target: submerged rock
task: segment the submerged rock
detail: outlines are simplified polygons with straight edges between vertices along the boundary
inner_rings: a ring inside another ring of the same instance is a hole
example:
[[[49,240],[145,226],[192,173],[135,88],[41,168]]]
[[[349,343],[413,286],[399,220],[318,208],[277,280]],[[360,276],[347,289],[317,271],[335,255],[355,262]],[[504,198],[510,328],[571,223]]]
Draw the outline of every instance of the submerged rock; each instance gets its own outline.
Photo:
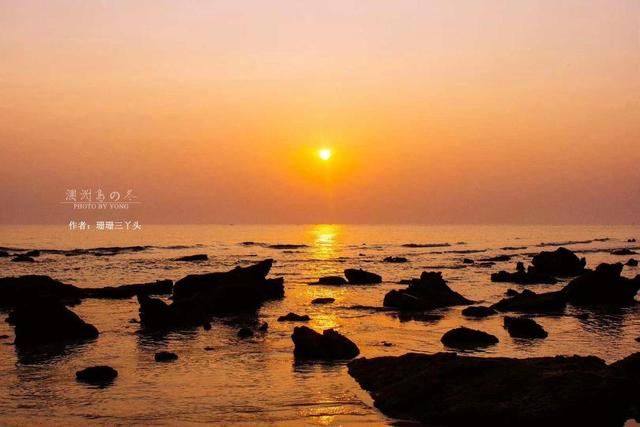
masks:
[[[41,254],[40,250],[31,250],[29,251],[28,251],[23,254],[21,254],[21,256],[32,257],[39,257]]]
[[[611,255],[620,255],[618,256],[627,255],[633,255],[638,253],[634,251],[627,248],[624,248],[622,249],[615,250],[611,252]]]
[[[32,345],[54,343],[77,342],[97,338],[99,333],[94,326],[82,320],[79,316],[57,301],[51,300],[35,300],[28,303],[18,305],[10,315],[7,321],[15,326],[15,345]]]
[[[31,301],[36,300],[52,300],[59,301],[65,304],[76,304],[80,303],[80,299],[83,295],[83,291],[75,286],[69,284],[65,284],[48,276],[40,275],[24,275],[26,276],[0,278],[0,307],[13,307],[22,303],[27,304]]]
[[[91,288],[81,288],[82,296],[86,298],[120,299],[124,299],[131,298],[137,295],[154,295],[171,294],[173,286],[173,282],[170,280],[160,280],[151,283],[131,284],[111,287]]]
[[[269,326],[267,322],[263,322],[259,327],[258,330],[262,332],[264,332],[268,331]]]
[[[351,284],[376,284],[382,282],[382,278],[380,275],[360,269],[347,269],[343,271],[347,281]]]
[[[335,299],[330,297],[326,297],[322,298],[316,298],[311,301],[312,304],[329,304],[335,302]]]
[[[465,298],[458,293],[450,289],[440,272],[422,272],[420,279],[412,279],[410,284],[406,289],[398,290],[392,290],[385,295],[383,304],[384,306],[401,310],[427,310],[441,307],[472,304],[472,301]]]
[[[520,317],[514,317],[504,316],[504,326],[511,337],[520,338],[546,338],[548,335],[544,328],[532,319]]]
[[[476,262],[472,259],[468,258],[464,258],[462,262],[464,263],[462,264],[473,264]]]
[[[206,254],[193,254],[195,255],[191,255],[179,257],[174,260],[176,261],[189,262],[200,261],[204,261],[208,260],[208,255]]]
[[[483,318],[497,313],[497,311],[491,307],[481,306],[472,306],[466,308],[462,310],[462,315],[469,317]]]
[[[252,337],[254,336],[254,332],[249,328],[248,327],[244,327],[237,331],[237,336],[242,339]]]
[[[343,285],[347,284],[347,280],[345,278],[338,276],[323,276],[325,277],[320,277],[317,283],[319,284],[326,285]]]
[[[600,425],[622,425],[633,416],[640,400],[637,393],[638,379],[627,373],[639,372],[637,359],[632,356],[608,366],[601,359],[594,357],[564,356],[517,359],[501,357],[482,357],[462,356],[451,353],[441,353],[430,355],[409,353],[398,357],[361,358],[349,363],[349,373],[374,399],[374,405],[389,417],[415,420],[428,425],[455,426],[483,426]]]
[[[1,250],[0,251],[0,258],[5,257],[9,257],[10,255],[7,251]]]
[[[307,315],[299,315],[295,313],[290,312],[286,315],[282,316],[280,316],[277,320],[281,322],[284,321],[309,321],[310,317]]]
[[[99,385],[106,385],[110,383],[118,376],[118,372],[114,368],[107,366],[95,366],[91,367],[85,368],[76,372],[76,378],[78,381],[85,382],[90,384]]]
[[[16,256],[10,261],[15,262],[35,262],[35,261],[32,257],[22,254],[20,254]]]
[[[359,353],[357,345],[341,334],[332,329],[324,330],[321,334],[305,326],[295,327],[291,337],[295,346],[294,351],[294,356],[298,359],[315,359],[326,360],[349,359],[356,357]]]
[[[498,338],[485,332],[464,327],[458,327],[447,332],[441,337],[441,342],[448,347],[464,349],[471,349],[479,347],[484,347],[496,344],[499,342]]]
[[[178,355],[176,353],[165,351],[162,351],[155,353],[154,358],[156,362],[163,362],[174,361],[178,359]]]
[[[481,260],[481,261],[486,262],[503,262],[512,260],[510,255],[497,255],[499,256],[490,257],[482,259]]]
[[[390,263],[404,263],[408,262],[408,259],[405,257],[396,257],[390,256],[385,258],[384,258],[383,262]]]
[[[640,288],[640,274],[633,279],[631,279],[621,276],[623,266],[621,263],[611,264],[602,263],[593,271],[589,271],[581,276],[574,279],[564,287],[562,291],[570,303],[576,305],[630,304],[635,302],[634,298]]]
[[[491,307],[501,312],[545,313],[550,312],[561,312],[565,308],[567,301],[566,296],[562,291],[548,292],[538,294],[528,289],[514,296],[503,299],[497,303],[492,305]]]
[[[543,251],[533,257],[532,262],[535,273],[543,275],[562,277],[576,276],[580,274],[585,270],[586,262],[586,258],[578,258],[571,250],[561,247],[552,252],[548,251]]]
[[[630,258],[626,263],[626,264],[624,265],[633,267],[638,266],[638,261],[636,259]]]

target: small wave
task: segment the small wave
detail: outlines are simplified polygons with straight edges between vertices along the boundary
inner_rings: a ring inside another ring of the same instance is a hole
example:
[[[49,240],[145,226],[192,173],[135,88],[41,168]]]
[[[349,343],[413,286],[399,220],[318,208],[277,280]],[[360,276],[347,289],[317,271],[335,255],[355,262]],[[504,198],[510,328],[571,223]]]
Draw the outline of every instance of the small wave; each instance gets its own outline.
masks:
[[[444,247],[448,247],[452,245],[449,243],[426,243],[422,244],[418,243],[409,243],[401,245],[404,247],[411,248],[427,248]]]
[[[449,269],[453,270],[462,269],[466,268],[469,265],[462,264],[460,265],[432,265],[422,266],[423,269],[428,269],[430,270],[435,269],[439,270],[444,269]]]
[[[240,243],[240,245],[245,246],[257,246],[271,249],[286,250],[306,248],[309,246],[305,244],[271,244],[260,242],[249,241],[245,241]]]
[[[528,248],[528,246],[506,246],[499,249],[504,250],[523,250]]]

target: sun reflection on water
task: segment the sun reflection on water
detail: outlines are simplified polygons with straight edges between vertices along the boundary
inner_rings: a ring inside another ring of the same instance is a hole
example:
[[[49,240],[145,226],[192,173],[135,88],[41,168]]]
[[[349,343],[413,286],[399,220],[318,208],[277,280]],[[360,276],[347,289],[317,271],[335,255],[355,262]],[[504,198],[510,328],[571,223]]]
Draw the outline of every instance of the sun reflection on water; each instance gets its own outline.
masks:
[[[310,232],[313,237],[313,241],[312,254],[315,259],[324,260],[332,259],[336,257],[336,238],[340,232],[340,226],[331,224],[317,224],[312,227]]]

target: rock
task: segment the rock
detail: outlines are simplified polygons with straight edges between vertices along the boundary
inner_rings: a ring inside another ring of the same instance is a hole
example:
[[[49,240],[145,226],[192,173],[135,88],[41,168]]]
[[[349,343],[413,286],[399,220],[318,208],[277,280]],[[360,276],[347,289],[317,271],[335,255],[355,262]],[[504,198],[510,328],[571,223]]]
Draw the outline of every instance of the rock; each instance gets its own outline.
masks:
[[[575,317],[580,320],[586,320],[590,318],[590,317],[589,313],[580,313],[575,316]]]
[[[471,349],[479,347],[484,347],[493,345],[499,342],[498,338],[485,332],[464,327],[458,327],[447,332],[441,337],[441,342],[448,347],[464,349]]]
[[[309,321],[310,317],[307,315],[300,315],[290,312],[286,315],[282,316],[280,316],[277,320],[281,322],[284,321]]]
[[[360,269],[347,269],[343,271],[347,281],[351,284],[372,284],[381,283],[382,279],[380,275]]]
[[[481,306],[472,306],[466,308],[462,310],[462,315],[469,317],[483,318],[497,313],[497,311],[491,307]]]
[[[1,250],[0,251],[0,258],[3,257],[9,257],[10,255],[7,251]]]
[[[633,267],[638,266],[638,261],[635,259],[632,258],[628,260],[625,265]]]
[[[586,265],[586,258],[579,259],[571,250],[561,247],[552,252],[543,251],[533,257],[532,262],[536,274],[546,275],[560,277],[565,277],[576,276],[583,273]]]
[[[314,359],[325,360],[350,359],[355,357],[360,353],[356,344],[341,334],[332,329],[324,330],[321,334],[305,326],[294,327],[292,338],[294,345],[294,355],[296,359],[307,360],[312,360]]]
[[[216,348],[211,346],[208,346],[204,347],[204,350],[207,351],[214,351],[215,349]]]
[[[520,317],[514,317],[504,316],[504,326],[511,337],[520,338],[546,338],[549,334],[544,330],[545,329],[532,319]]]
[[[498,256],[497,256],[481,259],[482,262],[503,262],[512,260],[510,255],[500,255]]]
[[[405,257],[396,257],[390,256],[385,258],[384,258],[383,262],[390,263],[404,263],[408,262],[408,259]]]
[[[243,327],[237,332],[237,336],[242,339],[252,337],[254,336],[254,332],[249,328],[247,327]]]
[[[633,255],[638,253],[634,251],[626,248],[621,249],[615,250],[611,252],[611,255]]]
[[[170,280],[159,280],[155,282],[139,284],[131,284],[112,287],[90,288],[80,288],[84,298],[120,299],[126,299],[131,298],[137,295],[154,295],[171,294],[173,286],[173,282]]]
[[[632,242],[636,242],[636,239],[635,238],[634,238],[627,239],[627,242],[632,243]]]
[[[505,295],[511,297],[516,296],[520,294],[517,290],[512,289],[508,289],[505,293]]]
[[[464,258],[462,262],[465,264],[473,264],[476,262],[473,260],[468,258]]]
[[[326,285],[343,285],[347,284],[347,280],[342,277],[338,276],[323,276],[325,277],[320,277],[317,283],[319,284]]]
[[[316,298],[311,301],[312,304],[329,304],[335,302],[335,299],[330,297],[325,297],[327,298]]]
[[[0,339],[5,339],[9,338],[9,335],[5,334],[1,334],[3,335],[0,335]]]
[[[348,363],[349,374],[374,398],[374,405],[390,418],[415,420],[427,425],[452,426],[540,426],[547,425],[622,426],[626,420],[636,416],[638,380],[625,373],[633,371],[639,372],[637,360],[632,356],[608,366],[600,359],[595,357],[571,356],[541,357],[520,359],[501,357],[483,357],[461,356],[453,353],[423,354],[411,353],[396,357],[361,358]]]
[[[176,282],[173,289],[173,298],[175,302],[190,299],[197,299],[207,312],[213,314],[222,314],[238,312],[254,312],[266,301],[284,297],[284,282],[283,278],[267,279],[266,277],[274,260],[268,259],[247,267],[237,267],[231,271],[189,275]]]
[[[389,347],[393,346],[393,343],[385,341],[382,342],[382,343],[384,347]]]
[[[623,266],[621,263],[611,264],[602,263],[593,271],[588,271],[581,276],[574,279],[567,285],[562,290],[569,302],[575,305],[597,305],[620,304],[630,304],[635,302],[634,298],[640,288],[640,274],[633,279],[631,279],[621,276]]]
[[[204,330],[208,331],[212,329],[211,323],[210,322],[206,322],[202,325]]]
[[[639,342],[640,342],[640,336],[638,337],[636,337],[635,340]]]
[[[407,289],[397,290],[392,290],[385,295],[383,304],[384,306],[401,310],[428,310],[441,307],[472,304],[472,302],[456,292],[450,289],[440,272],[422,272],[420,279],[412,279]]]
[[[16,256],[10,261],[15,262],[35,262],[35,260],[31,257],[27,256],[23,254],[20,254]]]
[[[144,295],[138,295],[140,322],[143,329],[150,330],[163,330],[187,327],[192,327],[204,325],[209,323],[209,319],[205,310],[201,303],[196,299],[185,299],[167,304],[162,300]]]
[[[118,376],[118,372],[114,368],[107,366],[95,366],[91,367],[85,368],[76,372],[76,380],[94,385],[106,385],[110,383]]]
[[[13,307],[22,303],[27,304],[35,299],[42,300],[54,300],[59,301],[65,304],[78,304],[84,292],[81,289],[69,284],[65,284],[48,276],[40,275],[27,275],[25,276],[0,278],[0,307]]]
[[[28,251],[23,254],[21,254],[21,256],[30,257],[39,257],[41,254],[40,250],[31,250],[29,251]]]
[[[27,303],[18,305],[8,318],[8,322],[15,326],[15,345],[33,345],[55,343],[78,342],[97,338],[99,333],[94,326],[85,322],[76,314],[57,301],[53,300],[41,300],[35,299]]]
[[[208,260],[208,255],[206,254],[194,254],[196,255],[191,255],[179,257],[174,260],[177,261],[190,262],[199,261],[204,261]]]
[[[178,355],[176,353],[165,351],[156,352],[154,357],[156,362],[163,362],[174,361],[178,359]]]
[[[268,330],[269,326],[267,322],[263,322],[258,329],[262,332],[266,332]]]
[[[546,274],[540,273],[534,268],[530,267],[526,271],[523,262],[518,262],[516,268],[515,272],[500,271],[496,273],[491,274],[491,282],[507,282],[521,284],[554,284],[558,281],[553,277]]]
[[[561,312],[565,308],[567,301],[566,296],[562,291],[548,292],[538,294],[530,290],[526,290],[512,297],[505,298],[490,307],[502,312],[546,313],[549,312]]]

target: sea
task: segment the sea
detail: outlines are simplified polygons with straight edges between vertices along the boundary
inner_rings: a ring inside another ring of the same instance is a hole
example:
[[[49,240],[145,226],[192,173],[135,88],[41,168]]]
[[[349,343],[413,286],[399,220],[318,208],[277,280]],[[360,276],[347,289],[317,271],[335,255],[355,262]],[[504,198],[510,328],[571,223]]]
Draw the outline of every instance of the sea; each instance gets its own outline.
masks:
[[[596,355],[610,363],[640,350],[640,305],[605,311],[568,307],[562,315],[534,316],[550,335],[544,340],[512,339],[503,328],[501,315],[475,321],[461,316],[462,306],[433,311],[441,316],[409,319],[381,309],[385,292],[405,287],[400,280],[419,277],[422,271],[440,271],[451,288],[479,304],[491,304],[503,298],[507,289],[546,291],[560,289],[568,280],[552,285],[520,285],[490,282],[490,274],[499,270],[514,271],[518,260],[527,264],[540,251],[566,247],[586,258],[588,268],[603,262],[625,262],[631,257],[611,255],[612,250],[623,248],[640,249],[640,226],[386,225],[317,225],[146,225],[140,230],[71,230],[65,225],[22,225],[0,226],[0,248],[10,252],[38,249],[42,252],[33,264],[12,262],[10,257],[0,258],[0,277],[41,274],[81,287],[112,286],[168,279],[177,280],[189,274],[223,271],[271,258],[275,261],[269,276],[285,278],[285,299],[265,303],[257,314],[213,319],[211,331],[200,328],[157,335],[140,333],[137,299],[117,300],[88,299],[71,309],[101,332],[97,340],[36,356],[20,354],[13,344],[13,326],[0,321],[0,334],[9,336],[0,340],[0,426],[40,425],[79,426],[260,425],[369,426],[398,424],[377,410],[370,396],[348,375],[346,363],[299,363],[293,358],[292,328],[299,323],[278,322],[276,318],[289,312],[311,316],[306,325],[318,331],[332,327],[356,342],[363,357],[390,356],[413,352],[430,354],[449,350],[439,340],[446,331],[462,325],[494,334],[501,342],[472,355],[518,357],[565,355]],[[383,284],[356,286],[327,286],[311,284],[321,276],[342,274],[345,268],[362,268],[382,275]],[[75,380],[75,371],[91,365],[112,365],[120,374],[111,386],[101,388],[84,385]],[[268,321],[269,331],[246,340],[236,337],[239,327]],[[155,363],[154,353],[164,350],[175,352],[180,358],[172,363]],[[191,254],[208,254],[208,261],[181,262],[174,259]],[[479,261],[501,255],[511,255],[511,260],[487,265]],[[315,305],[310,302],[319,297],[336,298],[333,304]],[[623,275],[634,278],[640,268],[624,266]],[[385,263],[386,257],[406,257],[407,263]],[[474,264],[463,263],[464,258],[475,260]]]

